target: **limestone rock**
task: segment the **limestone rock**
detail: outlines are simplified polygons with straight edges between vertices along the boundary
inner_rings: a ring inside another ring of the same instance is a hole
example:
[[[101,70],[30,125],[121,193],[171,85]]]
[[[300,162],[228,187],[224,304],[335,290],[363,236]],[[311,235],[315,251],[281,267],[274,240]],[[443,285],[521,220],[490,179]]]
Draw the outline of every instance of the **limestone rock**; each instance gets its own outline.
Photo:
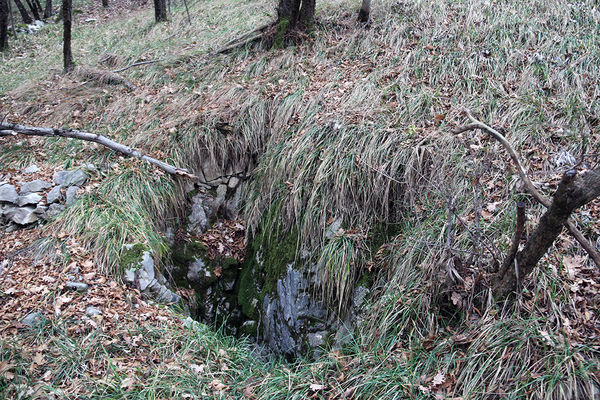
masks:
[[[14,185],[5,184],[1,186],[0,187],[0,201],[5,202],[16,204],[18,200],[19,196],[16,190]]]
[[[65,208],[65,206],[61,204],[54,203],[49,206],[49,208],[43,216],[44,219],[49,220],[54,218],[62,212]]]
[[[63,196],[62,195],[61,188],[60,186],[56,186],[50,190],[47,195],[46,203],[49,204],[54,203],[61,200]]]
[[[41,312],[33,312],[29,314],[21,321],[22,324],[27,326],[31,328],[35,328],[42,324],[44,320],[44,318]]]
[[[77,198],[77,193],[80,187],[76,186],[71,186],[67,189],[66,194],[66,199],[65,204],[68,206],[72,205],[76,200]]]
[[[28,182],[24,182],[21,186],[20,193],[22,195],[26,195],[30,193],[35,193],[40,192],[48,188],[52,187],[52,184],[48,182],[41,180],[38,179],[33,181]]]
[[[80,282],[67,282],[65,285],[66,288],[78,291],[85,291],[88,289],[88,285],[86,283]]]
[[[26,195],[21,195],[18,200],[18,205],[21,207],[27,205],[36,205],[41,201],[42,197],[42,196],[37,193],[30,193]]]
[[[23,172],[26,174],[32,174],[40,171],[39,167],[36,165],[34,164],[24,169]]]
[[[48,209],[48,207],[40,204],[37,204],[37,205],[34,211],[35,214],[40,215],[44,214]]]
[[[40,218],[34,213],[35,209],[32,207],[23,207],[15,209],[12,213],[12,218],[11,216],[12,221],[20,225],[27,225],[37,221]]]
[[[80,186],[84,184],[88,179],[88,175],[82,170],[76,169],[77,170],[65,171],[58,171],[54,173],[53,178],[54,182],[62,187],[76,186]]]
[[[201,192],[192,198],[192,203],[191,212],[188,218],[189,221],[188,230],[193,233],[200,234],[204,232],[208,229],[209,225],[209,219],[204,208],[204,204],[206,195]]]

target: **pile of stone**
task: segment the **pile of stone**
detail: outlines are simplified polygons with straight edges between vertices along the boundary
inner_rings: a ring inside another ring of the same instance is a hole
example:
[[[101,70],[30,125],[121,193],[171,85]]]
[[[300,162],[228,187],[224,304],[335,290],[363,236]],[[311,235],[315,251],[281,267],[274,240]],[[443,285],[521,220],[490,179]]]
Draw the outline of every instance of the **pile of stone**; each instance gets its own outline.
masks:
[[[0,226],[4,226],[6,231],[13,231],[19,228],[55,218],[65,207],[71,205],[76,199],[78,190],[88,179],[87,173],[79,169],[67,171],[58,171],[54,173],[52,182],[37,179],[29,181],[19,181],[14,184],[10,184],[6,177],[0,179]],[[35,166],[30,166],[22,172],[31,174],[40,170]]]

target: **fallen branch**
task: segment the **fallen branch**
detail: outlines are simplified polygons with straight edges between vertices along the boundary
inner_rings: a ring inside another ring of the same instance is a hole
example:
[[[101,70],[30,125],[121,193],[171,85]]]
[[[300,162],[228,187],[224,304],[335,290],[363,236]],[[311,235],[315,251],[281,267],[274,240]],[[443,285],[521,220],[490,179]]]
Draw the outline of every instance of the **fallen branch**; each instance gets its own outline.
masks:
[[[541,193],[536,188],[529,178],[525,169],[521,163],[517,154],[508,141],[503,135],[496,130],[486,124],[481,122],[474,118],[470,111],[465,109],[464,112],[472,123],[451,131],[456,134],[471,130],[479,129],[484,131],[499,141],[508,153],[517,168],[517,171],[527,191],[541,204],[548,208],[551,206],[551,200],[547,198]],[[577,240],[590,256],[596,265],[600,267],[600,254],[593,244],[588,240],[584,236],[571,221],[566,220],[565,225],[573,237]]]
[[[255,42],[259,40],[263,37],[265,31],[274,26],[274,23],[271,22],[244,34],[228,42],[220,49],[215,52],[217,54],[224,54],[229,52],[237,48],[245,47],[247,45]]]
[[[149,156],[142,154],[137,150],[116,142],[102,135],[70,129],[61,129],[51,128],[33,127],[3,122],[0,122],[0,136],[15,136],[18,134],[29,136],[54,137],[62,137],[98,143],[99,144],[124,155],[138,158],[155,166],[170,174],[174,175],[183,176],[189,178],[196,179],[198,178],[185,169],[178,168]]]

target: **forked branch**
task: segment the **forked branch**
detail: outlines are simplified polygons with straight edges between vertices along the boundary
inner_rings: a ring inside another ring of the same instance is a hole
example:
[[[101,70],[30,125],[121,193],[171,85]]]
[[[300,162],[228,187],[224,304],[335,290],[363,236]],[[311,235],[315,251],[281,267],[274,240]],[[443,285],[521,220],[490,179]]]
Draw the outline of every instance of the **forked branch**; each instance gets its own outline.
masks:
[[[471,130],[480,129],[491,135],[495,139],[500,142],[508,153],[516,167],[519,175],[527,191],[541,204],[547,208],[551,207],[552,201],[539,192],[529,178],[525,169],[520,161],[516,152],[505,137],[501,133],[484,123],[474,118],[470,111],[466,109],[464,111],[471,122],[470,124],[451,131],[456,134]],[[590,256],[596,265],[600,267],[600,254],[593,244],[582,234],[572,222],[565,219],[564,224],[573,237],[577,240]]]

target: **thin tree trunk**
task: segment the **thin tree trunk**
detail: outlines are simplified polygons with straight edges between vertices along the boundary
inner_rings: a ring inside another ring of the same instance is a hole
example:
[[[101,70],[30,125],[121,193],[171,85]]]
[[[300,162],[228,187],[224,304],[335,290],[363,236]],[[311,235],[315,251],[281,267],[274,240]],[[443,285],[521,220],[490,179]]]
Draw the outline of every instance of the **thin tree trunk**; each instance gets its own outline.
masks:
[[[41,20],[41,18],[36,6],[36,4],[32,1],[34,0],[26,0],[27,3],[32,13],[35,20]]]
[[[107,0],[102,0],[102,4],[103,8],[108,8],[109,6],[109,1]]]
[[[14,0],[15,4],[17,7],[24,23],[27,24],[31,24],[33,23],[33,19],[31,17],[28,13],[22,2],[19,0]]]
[[[8,29],[9,11],[8,0],[0,0],[0,51],[5,51],[8,47]]]
[[[52,0],[46,0],[45,5],[44,15],[44,19],[49,19],[52,15]]]
[[[13,36],[13,40],[16,40],[17,36],[16,28],[15,23],[12,6],[11,4],[11,0],[7,0],[8,7],[9,9],[9,13],[11,25]]]
[[[167,21],[167,17],[166,0],[154,0],[155,18],[156,23],[160,22]]]
[[[38,12],[39,15],[42,16],[44,11],[41,4],[40,0],[32,0],[35,7]]]
[[[562,230],[573,211],[600,196],[600,172],[593,170],[581,171],[571,170],[564,174],[557,190],[553,197],[552,203],[540,220],[534,232],[530,237],[522,251],[517,254],[514,267],[501,272],[494,278],[493,289],[498,298],[504,298],[520,288],[523,279],[529,276],[541,258],[548,250]]]
[[[368,23],[370,18],[370,16],[371,0],[363,0],[362,3],[358,16],[358,21],[364,23]]]
[[[63,33],[63,51],[64,71],[67,73],[73,70],[73,64],[71,46],[72,13],[72,0],[62,0]]]

